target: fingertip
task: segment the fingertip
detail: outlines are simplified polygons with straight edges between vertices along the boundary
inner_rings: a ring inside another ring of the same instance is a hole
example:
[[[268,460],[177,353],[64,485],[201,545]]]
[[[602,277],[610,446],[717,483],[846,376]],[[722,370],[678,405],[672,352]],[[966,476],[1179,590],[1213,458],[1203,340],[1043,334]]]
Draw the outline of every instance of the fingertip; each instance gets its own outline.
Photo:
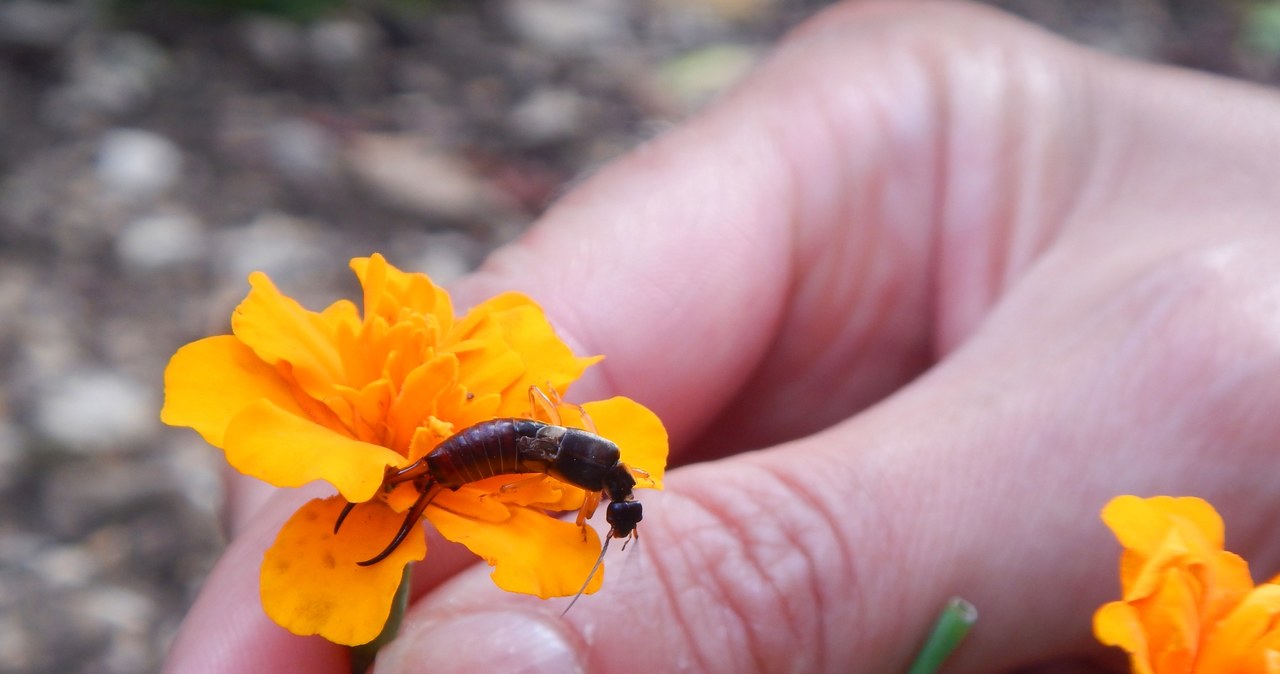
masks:
[[[566,624],[552,616],[541,612],[510,609],[459,614],[446,619],[419,624],[404,632],[378,655],[374,672],[378,674],[401,674],[450,671],[465,672],[563,672],[568,674],[586,671],[584,650],[580,641],[567,628]]]

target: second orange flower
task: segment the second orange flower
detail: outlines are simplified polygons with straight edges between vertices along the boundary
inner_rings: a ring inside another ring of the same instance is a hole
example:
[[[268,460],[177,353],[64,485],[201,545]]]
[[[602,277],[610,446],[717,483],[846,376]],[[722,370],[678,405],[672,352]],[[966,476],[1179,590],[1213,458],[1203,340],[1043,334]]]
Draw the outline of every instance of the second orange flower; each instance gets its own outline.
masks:
[[[1244,559],[1224,549],[1224,524],[1211,505],[1197,498],[1119,496],[1106,505],[1101,515],[1125,548],[1120,567],[1122,598],[1101,607],[1094,616],[1094,633],[1102,643],[1122,647],[1129,655],[1133,673],[1140,674],[1275,674],[1280,672],[1280,586],[1271,581],[1255,587]]]

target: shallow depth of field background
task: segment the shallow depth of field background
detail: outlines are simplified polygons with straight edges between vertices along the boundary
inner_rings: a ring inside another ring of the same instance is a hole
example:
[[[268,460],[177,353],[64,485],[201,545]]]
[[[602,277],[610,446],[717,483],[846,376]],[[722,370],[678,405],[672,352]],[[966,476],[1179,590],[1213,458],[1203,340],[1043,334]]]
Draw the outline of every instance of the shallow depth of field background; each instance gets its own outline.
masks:
[[[780,35],[827,3],[810,0],[170,0],[7,0],[0,10],[0,672],[142,672],[157,669],[180,620],[221,549],[221,457],[190,431],[160,427],[162,366],[181,343],[228,330],[229,311],[244,294],[249,270],[265,269],[282,288],[315,310],[356,290],[346,259],[382,250],[396,264],[446,282],[478,264],[487,251],[516,235],[575,180],[697,110],[748,70]],[[1010,0],[991,2],[1080,41],[1114,52],[1270,83],[1280,82],[1280,0]]]

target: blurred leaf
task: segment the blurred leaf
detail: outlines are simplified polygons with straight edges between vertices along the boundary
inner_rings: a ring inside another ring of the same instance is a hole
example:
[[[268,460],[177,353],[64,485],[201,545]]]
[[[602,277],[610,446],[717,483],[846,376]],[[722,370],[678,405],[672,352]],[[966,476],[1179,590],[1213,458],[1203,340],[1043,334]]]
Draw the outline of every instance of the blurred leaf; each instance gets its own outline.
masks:
[[[1280,55],[1280,2],[1270,0],[1263,2],[1255,2],[1246,7],[1243,18],[1242,33],[1242,40],[1246,46],[1258,52],[1273,56]]]

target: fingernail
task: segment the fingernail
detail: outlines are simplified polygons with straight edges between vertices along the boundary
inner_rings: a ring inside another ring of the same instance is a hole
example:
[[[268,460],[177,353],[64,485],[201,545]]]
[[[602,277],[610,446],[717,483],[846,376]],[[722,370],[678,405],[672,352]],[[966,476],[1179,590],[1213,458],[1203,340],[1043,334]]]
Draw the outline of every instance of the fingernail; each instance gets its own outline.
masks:
[[[584,668],[562,623],[542,614],[511,611],[459,615],[439,622],[425,623],[406,631],[379,653],[375,668],[376,674],[451,671],[506,672],[583,672]]]

